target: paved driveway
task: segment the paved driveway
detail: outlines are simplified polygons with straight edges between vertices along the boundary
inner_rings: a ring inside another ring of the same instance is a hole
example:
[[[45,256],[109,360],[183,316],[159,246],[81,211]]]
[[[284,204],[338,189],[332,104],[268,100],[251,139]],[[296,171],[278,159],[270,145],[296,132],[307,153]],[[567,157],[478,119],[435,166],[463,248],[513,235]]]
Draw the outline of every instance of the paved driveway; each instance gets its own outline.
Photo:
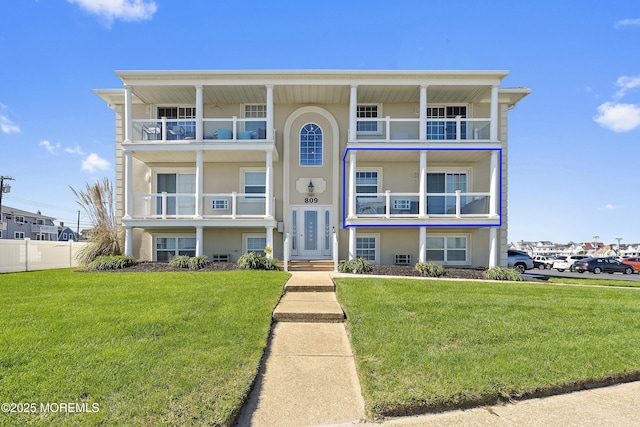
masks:
[[[622,280],[640,282],[640,274],[635,273],[633,274],[627,275],[620,273],[611,274],[607,273],[595,274],[587,272],[583,273],[573,273],[566,270],[564,272],[560,272],[554,269],[547,269],[543,270],[533,269],[526,272],[529,275],[534,275],[560,277],[565,277],[587,279],[599,279]]]

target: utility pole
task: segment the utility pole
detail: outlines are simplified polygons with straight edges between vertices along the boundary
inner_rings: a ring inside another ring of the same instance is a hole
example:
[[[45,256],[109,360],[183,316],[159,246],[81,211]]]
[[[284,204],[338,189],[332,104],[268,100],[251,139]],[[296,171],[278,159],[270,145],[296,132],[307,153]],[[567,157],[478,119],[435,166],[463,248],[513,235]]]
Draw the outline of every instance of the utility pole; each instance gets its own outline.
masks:
[[[3,227],[5,225],[4,224],[2,220],[2,197],[3,193],[9,193],[11,188],[9,184],[4,184],[5,179],[6,180],[13,180],[15,179],[9,176],[0,176],[0,225],[1,223]]]
[[[618,241],[618,256],[621,256],[621,254],[620,241],[624,239],[623,238],[619,237],[614,238]]]
[[[80,210],[78,210],[77,225],[76,241],[79,241],[79,236],[80,236],[79,232],[80,220]]]

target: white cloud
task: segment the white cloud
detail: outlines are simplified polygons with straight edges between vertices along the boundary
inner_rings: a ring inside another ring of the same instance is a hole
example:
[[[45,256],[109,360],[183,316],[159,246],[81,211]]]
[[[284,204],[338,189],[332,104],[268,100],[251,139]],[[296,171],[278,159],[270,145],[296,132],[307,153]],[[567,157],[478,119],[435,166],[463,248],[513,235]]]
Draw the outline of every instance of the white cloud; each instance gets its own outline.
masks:
[[[111,164],[106,160],[101,158],[95,153],[91,153],[83,160],[82,165],[82,170],[92,173],[103,170],[108,170]]]
[[[619,77],[616,84],[620,89],[616,92],[615,97],[618,99],[622,98],[628,91],[640,87],[640,75],[635,77],[623,76]]]
[[[604,209],[607,210],[615,210],[619,208],[619,206],[616,206],[611,204],[607,204]]]
[[[64,149],[65,152],[69,154],[85,155],[86,153],[82,151],[80,147],[78,146],[76,146],[76,147],[72,149],[67,147],[67,148]]]
[[[53,153],[57,150],[61,148],[61,146],[58,142],[58,144],[52,144],[47,140],[42,140],[39,144],[39,146],[44,147],[48,152]]]
[[[115,20],[132,21],[139,21],[151,19],[154,14],[157,10],[157,4],[152,0],[67,0],[68,2],[77,4],[83,9],[90,13],[106,18],[109,23]]]
[[[640,26],[640,19],[625,19],[615,22],[614,26],[616,29],[621,28],[627,26]]]
[[[20,127],[11,121],[8,116],[8,107],[0,102],[0,131],[5,134],[20,133]]]
[[[610,102],[606,102],[598,107],[598,115],[593,119],[599,124],[615,132],[625,132],[633,130],[640,126],[640,106],[632,104]]]

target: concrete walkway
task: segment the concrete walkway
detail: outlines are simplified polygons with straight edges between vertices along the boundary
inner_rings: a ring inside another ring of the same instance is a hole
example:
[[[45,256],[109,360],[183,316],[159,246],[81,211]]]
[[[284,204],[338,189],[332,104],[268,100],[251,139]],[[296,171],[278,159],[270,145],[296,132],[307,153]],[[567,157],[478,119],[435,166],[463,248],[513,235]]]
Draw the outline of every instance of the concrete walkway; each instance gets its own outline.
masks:
[[[364,420],[364,406],[352,352],[343,322],[344,314],[336,299],[335,288],[328,272],[294,272],[285,286],[285,294],[273,314],[275,323],[263,366],[259,374],[256,385],[238,419],[237,426],[269,426],[296,427],[325,425],[356,424]]]
[[[334,273],[318,272],[294,272],[285,286],[286,292],[273,314],[275,325],[255,387],[240,414],[236,426],[279,427],[327,426],[338,427],[357,426],[416,427],[439,426],[590,426],[640,426],[640,382],[636,382],[507,404],[411,417],[388,419],[379,423],[365,422],[364,404],[356,371],[353,355],[343,322],[344,314],[336,299],[334,286],[331,277]]]

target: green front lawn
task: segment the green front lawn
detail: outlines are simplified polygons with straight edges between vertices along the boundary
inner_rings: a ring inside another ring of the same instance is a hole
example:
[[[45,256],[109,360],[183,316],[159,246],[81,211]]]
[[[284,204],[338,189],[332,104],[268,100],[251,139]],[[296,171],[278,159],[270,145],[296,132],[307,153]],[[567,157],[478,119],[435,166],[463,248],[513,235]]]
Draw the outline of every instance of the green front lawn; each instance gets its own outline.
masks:
[[[185,424],[216,425],[227,423],[241,405],[258,370],[269,332],[272,312],[279,299],[288,275],[284,273],[245,271],[207,273],[77,273],[70,270],[46,271],[0,275],[0,402],[57,404],[70,402],[99,410],[85,413],[0,413],[0,425],[181,425]]]
[[[640,378],[640,291],[632,289],[560,286],[525,283],[502,283],[372,278],[336,278],[338,298],[347,315],[347,326],[355,353],[357,367],[369,416],[392,415],[490,403],[509,398],[547,393],[608,381]]]

